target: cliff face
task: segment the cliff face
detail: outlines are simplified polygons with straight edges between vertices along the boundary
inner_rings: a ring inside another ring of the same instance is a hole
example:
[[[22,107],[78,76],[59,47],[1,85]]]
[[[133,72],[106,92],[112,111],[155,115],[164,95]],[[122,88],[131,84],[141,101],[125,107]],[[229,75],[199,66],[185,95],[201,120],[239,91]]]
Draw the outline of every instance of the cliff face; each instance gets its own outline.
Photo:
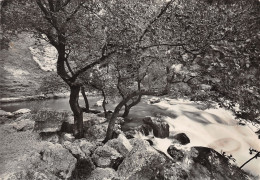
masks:
[[[10,40],[8,50],[3,48],[0,52],[0,74],[1,72],[0,81],[0,98],[9,97],[14,97],[34,95],[38,92],[36,92],[43,78],[50,73],[46,71],[53,71],[55,67],[56,57],[56,53],[54,49],[49,46],[46,47],[46,44],[42,44],[42,41],[38,41],[29,34],[25,33],[20,33],[17,37]]]

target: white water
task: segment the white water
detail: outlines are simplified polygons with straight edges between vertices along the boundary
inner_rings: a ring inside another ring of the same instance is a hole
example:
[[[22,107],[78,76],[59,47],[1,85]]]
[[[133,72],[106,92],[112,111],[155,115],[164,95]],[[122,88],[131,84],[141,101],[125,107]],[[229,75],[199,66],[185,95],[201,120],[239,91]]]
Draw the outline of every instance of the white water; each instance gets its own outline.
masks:
[[[253,126],[244,126],[238,125],[238,121],[234,117],[231,112],[221,108],[215,109],[199,110],[195,104],[191,102],[180,100],[181,101],[173,100],[168,100],[153,104],[157,107],[177,116],[175,119],[164,115],[164,119],[170,126],[170,134],[173,135],[179,133],[185,133],[189,138],[191,142],[180,148],[188,149],[193,146],[202,146],[212,148],[220,153],[225,151],[229,156],[231,153],[236,160],[236,165],[240,166],[254,155],[249,155],[249,147],[259,151],[260,151],[260,141],[254,131],[258,130]],[[154,138],[153,141],[155,145],[155,148],[167,154],[167,149],[172,143],[172,139],[166,139]],[[260,158],[254,159],[246,165],[245,165],[243,169],[250,172],[255,175],[260,175]]]
[[[249,154],[249,147],[260,151],[260,141],[254,132],[258,130],[255,126],[248,124],[245,126],[239,126],[231,112],[219,108],[215,109],[199,110],[198,105],[193,102],[182,100],[174,100],[165,98],[165,100],[153,105],[148,104],[145,102],[141,102],[130,111],[130,116],[138,120],[128,123],[128,126],[137,126],[141,124],[140,117],[141,119],[145,116],[152,116],[156,113],[160,113],[164,116],[164,120],[170,125],[170,132],[172,135],[183,132],[190,138],[191,143],[179,148],[188,149],[193,146],[203,146],[212,148],[219,152],[223,151],[228,154],[232,154],[235,159],[238,166],[240,166],[253,156]],[[62,99],[54,99],[34,102],[41,107],[47,107],[55,109],[65,109],[69,110],[68,98]],[[167,154],[167,149],[172,143],[172,139],[168,139],[152,138],[155,148]],[[30,108],[32,106],[31,102],[10,103],[0,105],[3,110],[10,111],[15,111],[21,108]],[[260,176],[260,157],[249,162],[243,169]],[[98,101],[101,97],[89,97],[90,103],[91,105]],[[114,109],[116,104],[109,104],[108,109]],[[143,138],[149,139],[152,137],[144,137]],[[99,108],[102,110],[99,106],[94,108]],[[172,118],[176,116],[178,118]]]

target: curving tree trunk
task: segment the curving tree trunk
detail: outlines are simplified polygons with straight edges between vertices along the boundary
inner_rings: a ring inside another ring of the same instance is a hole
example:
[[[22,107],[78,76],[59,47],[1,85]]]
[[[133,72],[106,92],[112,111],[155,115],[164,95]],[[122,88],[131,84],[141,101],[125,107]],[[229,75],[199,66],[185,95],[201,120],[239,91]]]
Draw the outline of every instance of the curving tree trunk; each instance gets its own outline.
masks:
[[[124,118],[128,116],[130,112],[130,109],[134,106],[138,104],[141,100],[142,95],[139,95],[137,99],[135,100],[130,104],[129,105],[125,104],[125,107],[124,112],[122,116]]]
[[[70,92],[70,97],[69,101],[72,112],[73,110],[74,118],[74,134],[75,138],[82,138],[84,137],[83,126],[83,112],[79,105],[78,101],[79,97],[80,89],[80,85],[72,85],[74,86],[70,86],[71,94]]]
[[[105,143],[109,140],[112,139],[115,125],[116,119],[118,116],[121,109],[125,103],[123,102],[125,101],[121,101],[116,107],[110,119],[109,120],[109,124],[107,130],[105,140],[104,138],[103,143]]]

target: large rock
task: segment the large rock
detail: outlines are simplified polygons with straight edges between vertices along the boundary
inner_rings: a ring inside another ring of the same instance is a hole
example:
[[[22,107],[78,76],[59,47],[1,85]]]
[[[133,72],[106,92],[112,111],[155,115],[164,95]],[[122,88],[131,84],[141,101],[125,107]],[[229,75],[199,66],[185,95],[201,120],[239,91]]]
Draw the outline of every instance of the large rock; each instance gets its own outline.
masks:
[[[45,110],[41,110],[34,116],[35,124],[34,130],[37,132],[42,132],[46,133],[53,132],[57,132],[61,130],[62,124],[68,117],[68,112],[64,111],[58,111],[47,109],[43,109]]]
[[[160,103],[158,102],[160,102],[160,98],[156,97],[152,97],[154,98],[149,99],[150,104]]]
[[[113,148],[108,146],[109,145],[103,145],[105,146],[101,146],[96,149],[93,154],[92,157],[93,160],[96,165],[97,166],[103,168],[109,167],[112,168],[117,169],[118,165],[122,162],[123,158],[124,157]]]
[[[105,138],[108,124],[106,123],[104,124],[98,124],[91,126],[92,127],[88,129],[85,135],[85,137],[90,139],[97,140],[103,140]]]
[[[174,162],[182,161],[184,157],[184,153],[183,151],[178,149],[173,145],[172,145],[167,149],[167,153],[172,157]]]
[[[187,157],[192,161],[189,173],[190,177],[194,175],[198,178],[203,179],[215,179],[219,180],[226,179],[248,179],[248,175],[243,171],[236,166],[230,164],[227,158],[226,158],[219,153],[212,149],[204,147],[192,147]]]
[[[124,135],[120,134],[119,135],[117,139],[114,139],[110,140],[105,144],[115,149],[122,155],[125,157],[126,157],[128,153],[132,150],[132,146],[129,141]]]
[[[57,144],[48,143],[48,145],[44,147],[40,154],[41,154],[41,164],[42,169],[44,168],[53,174],[62,179],[69,179],[71,176],[76,166],[77,161],[75,157],[73,157],[71,153],[66,149],[61,146],[63,145]]]
[[[152,135],[153,130],[151,126],[147,124],[143,124],[125,131],[126,137],[129,139],[133,138],[137,133],[140,133],[146,136],[150,135],[151,133]]]
[[[41,138],[42,141],[45,141],[55,143],[59,143],[60,139],[60,136],[56,133],[58,132],[45,133],[43,132],[39,134]]]
[[[6,111],[0,109],[0,116],[3,116],[10,117],[14,116],[14,114],[10,112],[6,112]]]
[[[18,131],[23,131],[32,130],[34,127],[35,122],[30,119],[23,119],[19,121],[17,121],[11,124],[15,130],[16,129]]]
[[[162,138],[170,137],[169,136],[169,125],[164,121],[159,118],[149,117],[147,117],[143,119],[143,122],[148,125],[152,127],[153,131],[155,137]]]
[[[95,169],[95,166],[90,156],[92,154],[96,147],[91,143],[87,141],[84,139],[78,139],[80,140],[76,140],[72,143],[68,141],[65,141],[63,144],[64,147],[70,151],[73,155],[73,156],[77,158],[76,172],[75,170],[72,179],[85,179],[91,174],[89,173]]]
[[[117,174],[115,170],[111,168],[97,168],[91,172],[91,176],[87,179],[90,180],[110,180],[115,179],[117,178]]]
[[[22,171],[13,172],[6,174],[0,175],[3,177],[0,177],[1,180],[51,180],[49,179],[55,180],[59,180],[61,179],[55,176],[50,174],[46,174],[42,172],[38,172],[33,170],[20,170]]]
[[[107,119],[103,117],[99,117],[98,115],[91,113],[84,113],[83,120],[84,125],[84,129],[87,130],[94,125],[102,124],[106,122],[107,120]]]
[[[193,147],[187,151],[183,151],[178,149],[172,146],[167,150],[171,149],[171,152],[173,159],[167,159],[167,161],[164,165],[160,172],[155,179],[158,180],[162,179],[167,180],[180,179],[189,179],[193,180],[202,179],[213,179],[217,180],[230,179],[237,179],[242,180],[251,179],[255,179],[236,166],[229,163],[228,159],[223,156],[214,150],[209,148],[203,147]]]
[[[87,157],[91,156],[96,148],[97,147],[93,144],[84,139],[78,139],[73,142],[67,141],[63,142],[63,146],[67,149],[76,157],[80,159],[83,159]]]
[[[162,155],[158,152],[152,147],[151,147],[147,141],[141,139],[133,138],[135,139],[130,139],[130,143],[133,145],[133,149],[131,151],[123,161],[118,168],[118,171],[119,179],[131,180],[140,179],[145,180],[149,180],[156,175],[160,168],[162,167],[165,160],[164,156]]]
[[[177,140],[180,144],[185,145],[191,142],[190,141],[190,140],[185,133],[181,133],[174,135],[172,138]]]
[[[75,138],[72,134],[68,133],[62,133],[61,138],[61,140],[62,142],[67,141],[72,142],[76,139]]]
[[[71,154],[78,159],[82,159],[86,158],[86,156],[84,152],[83,152],[78,144],[70,142],[71,141],[65,141],[63,144],[64,147],[69,150]]]
[[[61,128],[61,132],[69,133],[73,133],[74,123],[74,117],[75,116],[72,115],[68,116],[68,117],[62,124]]]
[[[15,115],[22,114],[30,113],[32,111],[29,109],[23,108],[25,109],[20,109],[12,113]]]

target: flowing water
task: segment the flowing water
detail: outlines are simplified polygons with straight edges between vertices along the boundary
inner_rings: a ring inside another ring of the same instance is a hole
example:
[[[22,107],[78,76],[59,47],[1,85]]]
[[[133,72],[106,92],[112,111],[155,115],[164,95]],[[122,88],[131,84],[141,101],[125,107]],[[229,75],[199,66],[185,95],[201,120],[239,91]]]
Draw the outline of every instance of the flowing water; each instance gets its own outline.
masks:
[[[231,112],[220,108],[216,109],[211,109],[201,110],[202,105],[193,102],[181,100],[174,100],[168,99],[152,105],[148,104],[147,97],[142,101],[137,106],[133,107],[129,115],[133,120],[127,123],[125,127],[130,128],[142,124],[141,119],[146,116],[154,116],[159,113],[163,119],[170,125],[170,135],[174,135],[178,133],[185,133],[189,138],[191,142],[184,146],[180,146],[180,148],[188,149],[193,146],[203,146],[212,148],[219,152],[225,152],[229,155],[231,154],[236,159],[235,163],[239,166],[252,157],[249,153],[249,147],[259,151],[260,151],[260,140],[254,132],[258,130],[260,125],[254,126],[249,123],[244,126],[238,125],[238,122]],[[70,110],[68,102],[68,98],[64,98],[60,99],[55,99],[29,102],[25,102],[2,104],[0,105],[1,109],[11,112],[23,108],[30,108],[28,109],[47,107],[53,109],[59,110],[61,109]],[[163,139],[151,137],[145,137],[139,133],[139,136],[145,139],[152,139],[154,143],[155,148],[167,154],[167,148],[172,144],[172,140],[168,138]],[[260,158],[254,159],[246,165],[243,169],[260,176]],[[103,99],[100,97],[88,97],[91,107],[102,111],[102,107],[92,107],[98,100]],[[117,101],[107,104],[107,110],[114,110]],[[80,99],[80,105],[84,104],[83,99]]]

